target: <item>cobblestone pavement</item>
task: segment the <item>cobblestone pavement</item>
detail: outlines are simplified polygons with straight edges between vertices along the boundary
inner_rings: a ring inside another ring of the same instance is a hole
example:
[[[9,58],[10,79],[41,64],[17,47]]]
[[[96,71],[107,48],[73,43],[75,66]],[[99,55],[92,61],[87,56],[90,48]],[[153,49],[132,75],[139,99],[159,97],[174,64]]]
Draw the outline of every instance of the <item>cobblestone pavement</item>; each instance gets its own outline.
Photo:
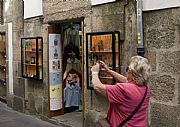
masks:
[[[4,103],[0,102],[0,127],[63,127],[65,126],[51,124],[51,123],[44,121],[41,120],[32,116],[26,115],[26,114],[15,111],[8,107]]]

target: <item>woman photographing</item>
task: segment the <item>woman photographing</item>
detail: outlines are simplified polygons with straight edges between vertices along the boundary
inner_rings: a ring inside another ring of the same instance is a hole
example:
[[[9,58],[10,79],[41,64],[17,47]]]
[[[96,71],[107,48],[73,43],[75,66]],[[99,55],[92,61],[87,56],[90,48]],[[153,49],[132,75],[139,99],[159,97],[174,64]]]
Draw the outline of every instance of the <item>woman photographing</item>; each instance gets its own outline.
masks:
[[[147,83],[149,78],[150,73],[150,69],[151,69],[147,59],[143,57],[139,56],[134,56],[130,59],[130,63],[129,65],[126,69],[127,76],[126,77],[114,71],[109,69],[107,65],[102,61],[92,67],[91,72],[92,70],[92,80],[93,88],[99,93],[107,97],[110,104],[106,120],[110,125],[112,127],[121,127],[119,126],[128,127],[146,127],[146,109],[147,109],[150,97],[150,89]],[[116,85],[102,84],[101,82],[98,75],[100,70],[100,66],[105,69],[106,72],[115,78],[118,83],[114,84]]]

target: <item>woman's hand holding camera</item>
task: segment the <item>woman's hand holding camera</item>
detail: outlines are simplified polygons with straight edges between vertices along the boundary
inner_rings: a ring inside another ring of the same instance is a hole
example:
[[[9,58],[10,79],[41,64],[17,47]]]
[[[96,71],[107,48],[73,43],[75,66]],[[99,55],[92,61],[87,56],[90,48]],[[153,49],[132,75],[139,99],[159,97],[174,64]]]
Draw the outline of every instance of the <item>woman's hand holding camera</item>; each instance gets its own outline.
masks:
[[[108,66],[102,61],[99,61],[100,64],[102,68],[103,68],[108,72],[110,72],[110,70]]]
[[[97,65],[94,65],[91,69],[92,75],[96,73],[100,73],[99,72],[101,69],[102,68],[106,69],[105,70],[105,71],[110,72],[110,70],[108,66],[102,61],[100,61],[95,64]]]
[[[95,63],[97,64],[95,65],[91,68],[92,76],[94,74],[98,74],[100,69],[100,64],[99,63]]]

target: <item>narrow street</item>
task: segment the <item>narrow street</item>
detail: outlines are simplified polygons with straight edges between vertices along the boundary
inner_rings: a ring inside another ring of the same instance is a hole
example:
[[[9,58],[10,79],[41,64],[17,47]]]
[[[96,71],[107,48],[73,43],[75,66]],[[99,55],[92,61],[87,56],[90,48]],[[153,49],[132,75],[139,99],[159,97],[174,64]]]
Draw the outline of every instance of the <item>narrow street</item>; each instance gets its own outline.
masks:
[[[51,123],[43,121],[37,118],[27,115],[23,114],[24,113],[20,113],[16,111],[15,111],[8,107],[4,103],[0,102],[0,127],[63,127],[63,126],[51,124]]]

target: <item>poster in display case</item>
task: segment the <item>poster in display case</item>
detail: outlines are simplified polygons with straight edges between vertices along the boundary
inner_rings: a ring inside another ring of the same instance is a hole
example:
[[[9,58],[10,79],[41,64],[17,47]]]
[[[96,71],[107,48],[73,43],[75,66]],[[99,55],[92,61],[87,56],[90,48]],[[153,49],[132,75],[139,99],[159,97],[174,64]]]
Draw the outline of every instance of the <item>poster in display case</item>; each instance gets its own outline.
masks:
[[[92,78],[91,73],[91,67],[97,63],[99,61],[104,61],[105,64],[109,66],[109,68],[117,72],[120,72],[120,44],[119,39],[120,41],[120,36],[119,32],[97,32],[95,33],[87,33],[86,36],[86,57],[87,81],[87,89],[93,89],[92,82],[91,83]],[[114,84],[115,82],[114,78],[110,75],[102,68],[99,73],[99,75],[100,79],[103,84]]]
[[[42,73],[43,67],[43,49],[43,41],[42,37],[30,37],[26,38],[21,38],[21,55],[22,71],[22,77],[27,78],[33,79],[42,80],[43,75],[42,77],[43,71]]]
[[[62,104],[63,101],[62,96],[62,55],[61,44],[62,46],[61,38],[61,34],[49,34],[49,82],[50,106],[50,111],[56,111],[62,109],[63,105]]]

